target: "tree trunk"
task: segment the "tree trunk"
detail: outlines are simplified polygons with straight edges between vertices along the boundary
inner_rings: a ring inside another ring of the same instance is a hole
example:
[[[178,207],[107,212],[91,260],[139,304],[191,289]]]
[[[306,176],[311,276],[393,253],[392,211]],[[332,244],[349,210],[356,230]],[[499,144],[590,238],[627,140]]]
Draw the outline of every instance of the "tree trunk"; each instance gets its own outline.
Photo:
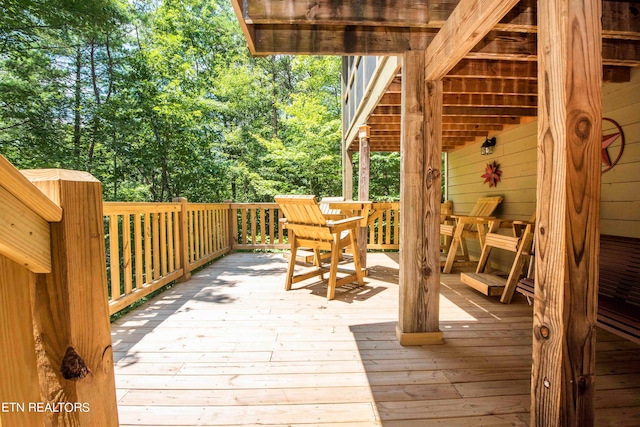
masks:
[[[80,110],[81,106],[81,81],[82,55],[80,45],[76,49],[76,74],[75,87],[74,118],[74,149],[73,153],[75,162],[74,167],[80,170],[80,155],[81,133],[81,114]]]

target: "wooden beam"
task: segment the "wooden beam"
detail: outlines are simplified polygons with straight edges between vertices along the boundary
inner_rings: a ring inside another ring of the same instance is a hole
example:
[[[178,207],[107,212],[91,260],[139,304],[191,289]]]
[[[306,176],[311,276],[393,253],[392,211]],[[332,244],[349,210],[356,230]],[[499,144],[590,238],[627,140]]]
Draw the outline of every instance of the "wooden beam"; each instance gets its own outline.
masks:
[[[254,42],[255,36],[255,32],[252,26],[247,25],[245,15],[243,8],[245,4],[243,1],[241,6],[241,0],[231,0],[232,6],[237,17],[241,28],[246,40],[248,49],[253,56],[257,54]]]
[[[255,32],[254,42],[255,46],[255,55],[290,54],[329,55],[384,55],[399,54],[406,50],[424,49],[430,42],[436,34],[436,29],[413,28],[408,30],[402,27],[382,27],[303,25],[282,25],[261,24],[252,26]]]
[[[483,78],[492,78],[524,80],[528,79],[533,80],[537,80],[537,75],[538,63],[531,61],[508,61],[481,59],[462,59],[447,75],[447,77]],[[603,80],[613,82],[626,82],[630,81],[630,72],[629,68],[624,66],[603,65]]]
[[[535,117],[537,116],[537,107],[492,107],[470,106],[444,106],[444,115],[470,116],[491,117],[520,117],[524,116]]]
[[[537,95],[513,95],[491,94],[476,94],[458,93],[456,94],[445,94],[443,102],[445,106],[467,106],[490,107],[537,107]]]
[[[441,168],[441,137],[442,87],[441,82],[428,82],[425,88],[425,52],[405,52],[403,71],[403,100],[402,104],[403,132],[401,143],[401,167],[400,220],[402,225],[400,233],[400,251],[399,302],[399,321],[396,333],[401,345],[411,345],[443,343],[443,336],[439,328],[439,291],[440,281],[439,228]]]
[[[538,122],[538,158],[536,254],[536,297],[534,301],[531,426],[593,426],[595,415],[595,359],[599,237],[601,125],[602,111],[601,76],[601,0],[539,0],[539,82],[540,112]]]
[[[455,124],[443,124],[443,131],[461,131],[478,130],[497,131],[501,131],[505,128],[503,125],[495,124]]]
[[[488,117],[476,116],[448,116],[444,115],[442,120],[444,124],[468,124],[472,125],[477,124],[483,125],[483,124],[506,125],[515,125],[520,124],[520,118],[515,116],[510,116],[498,117],[492,116]]]
[[[426,54],[425,80],[441,80],[506,14],[519,0],[461,0],[427,49]]]
[[[118,426],[108,305],[102,195],[101,183],[86,172],[56,170],[22,171],[41,191],[62,208],[64,214],[61,222],[51,224],[52,246],[52,273],[38,275],[32,290],[33,308],[33,323],[40,383],[40,393],[45,403],[74,402],[86,403],[91,410],[64,413],[67,425],[83,425]],[[48,426],[59,416],[54,412],[49,412],[44,415]]]
[[[505,95],[509,94],[516,95],[537,95],[537,81],[526,79],[518,80],[514,79],[492,78],[462,78],[448,77],[443,80],[443,88],[445,96],[449,93],[486,94],[500,94]]]
[[[252,1],[248,2],[246,18],[248,24],[289,24],[294,23],[312,25],[351,25],[415,27],[429,27],[429,0],[401,0],[386,4],[365,2],[356,2],[344,0],[320,0],[313,2],[304,2],[289,0],[272,0],[268,2],[260,1]]]

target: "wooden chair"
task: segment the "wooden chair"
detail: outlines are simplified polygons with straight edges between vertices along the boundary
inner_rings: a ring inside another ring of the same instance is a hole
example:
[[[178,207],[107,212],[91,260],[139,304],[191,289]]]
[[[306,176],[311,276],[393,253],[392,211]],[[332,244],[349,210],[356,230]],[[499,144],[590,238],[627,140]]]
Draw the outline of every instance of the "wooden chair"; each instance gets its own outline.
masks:
[[[357,231],[362,217],[355,217],[333,221],[326,219],[313,195],[303,196],[280,196],[274,197],[284,215],[284,225],[288,230],[288,236],[291,252],[286,277],[285,290],[290,290],[293,284],[312,277],[319,276],[323,279],[327,269],[323,267],[320,255],[320,250],[327,250],[331,253],[327,293],[327,299],[334,299],[336,287],[356,281],[360,284],[364,284],[364,273],[361,267],[357,244]],[[314,261],[315,268],[311,271],[298,274],[294,274],[296,259],[296,252],[300,246],[311,248],[315,254]],[[355,272],[345,277],[337,278],[339,260],[342,249],[351,246]]]
[[[484,245],[484,237],[489,221],[494,218],[490,216],[504,199],[500,196],[480,197],[469,215],[451,215],[450,218],[455,220],[455,224],[451,225],[447,224],[441,224],[440,229],[441,236],[447,236],[451,237],[451,242],[449,246],[446,259],[443,264],[443,273],[450,273],[457,256],[458,247],[460,246],[462,250],[462,260],[469,261],[468,251],[466,243],[467,238],[479,239],[481,247]]]
[[[330,207],[330,203],[335,202],[342,202],[345,200],[344,197],[324,197],[320,200],[319,205],[320,209],[326,219],[331,220],[338,220],[343,219],[347,216],[338,209],[333,209]]]
[[[531,253],[533,243],[535,218],[535,213],[529,221],[510,221],[506,222],[513,230],[513,235],[500,234],[496,232],[503,221],[497,220],[491,222],[490,232],[486,234],[482,252],[475,273],[461,273],[461,281],[488,296],[501,296],[501,303],[510,303],[528,257]],[[488,272],[489,256],[494,248],[502,249],[508,251],[513,252],[515,256],[507,278]]]

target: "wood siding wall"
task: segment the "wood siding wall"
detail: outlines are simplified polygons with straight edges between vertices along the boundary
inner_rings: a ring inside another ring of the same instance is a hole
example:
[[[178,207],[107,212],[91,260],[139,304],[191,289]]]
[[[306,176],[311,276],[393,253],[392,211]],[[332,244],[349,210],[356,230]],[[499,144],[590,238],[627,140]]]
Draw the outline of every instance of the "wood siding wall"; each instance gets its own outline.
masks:
[[[536,185],[537,155],[536,151],[537,125],[535,121],[495,134],[497,142],[492,155],[480,156],[481,137],[477,144],[448,154],[448,199],[453,201],[454,213],[463,214],[470,211],[479,196],[501,195],[505,198],[494,214],[505,218],[527,220],[534,211],[536,203]],[[601,233],[606,234],[634,237],[640,237],[640,69],[632,69],[630,83],[605,83],[603,87],[603,106],[604,116],[615,120],[622,126],[626,139],[624,152],[618,164],[602,176],[601,217]],[[502,180],[496,187],[490,188],[481,177],[487,164],[495,160],[503,171]],[[471,254],[479,255],[478,245],[470,241]],[[603,122],[604,133],[612,133],[610,124]],[[617,156],[617,148],[611,148],[611,158]]]

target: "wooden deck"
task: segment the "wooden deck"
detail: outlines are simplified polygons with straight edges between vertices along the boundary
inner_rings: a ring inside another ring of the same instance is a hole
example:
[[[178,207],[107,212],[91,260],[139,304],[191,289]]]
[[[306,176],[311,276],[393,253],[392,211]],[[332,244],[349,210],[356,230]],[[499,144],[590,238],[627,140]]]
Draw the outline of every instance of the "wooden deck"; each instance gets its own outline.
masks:
[[[395,427],[454,426],[528,426],[530,395],[532,309],[519,293],[509,306],[475,292],[459,281],[459,274],[443,275],[441,294],[441,323],[446,345],[425,347],[400,347],[395,338],[398,307],[398,273],[397,254],[368,254],[369,275],[366,286],[338,288],[335,301],[326,300],[326,286],[312,279],[289,292],[283,290],[287,262],[278,254],[233,253],[194,275],[192,281],[178,285],[112,325],[120,424],[124,426],[328,426],[352,427],[375,426]],[[597,426],[640,426],[640,346],[599,329],[597,349]]]

